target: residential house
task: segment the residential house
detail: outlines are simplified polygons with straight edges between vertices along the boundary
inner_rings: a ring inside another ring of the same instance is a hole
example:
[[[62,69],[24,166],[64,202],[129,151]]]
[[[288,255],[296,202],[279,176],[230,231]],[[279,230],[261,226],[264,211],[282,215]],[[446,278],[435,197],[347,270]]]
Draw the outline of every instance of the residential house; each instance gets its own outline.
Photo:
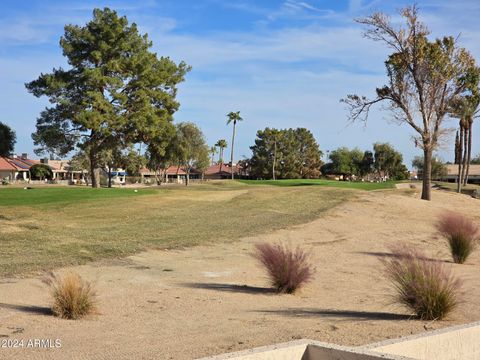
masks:
[[[20,156],[10,157],[4,157],[0,158],[1,159],[2,168],[0,171],[0,178],[7,178],[11,182],[19,180],[28,181],[29,179],[29,171],[30,167],[39,162],[37,161],[28,159],[27,153]]]
[[[17,155],[10,157],[0,157],[0,179],[7,178],[9,182],[22,181],[30,181],[30,168],[35,165],[40,164],[45,164],[51,168],[53,175],[52,181],[70,183],[83,183],[88,173],[86,170],[80,171],[76,171],[71,168],[68,160],[55,160],[43,159],[39,160],[29,159],[28,154],[24,153],[21,155]]]
[[[440,179],[437,180],[439,180],[451,182],[456,182],[458,177],[458,164],[448,164],[447,166],[446,164],[447,170],[447,174]],[[468,179],[469,183],[480,183],[480,165],[475,164],[471,164],[469,167],[469,175]]]
[[[44,164],[50,167],[52,171],[53,175],[52,180],[56,182],[67,182],[72,184],[81,183],[85,183],[88,172],[87,170],[74,170],[71,165],[69,160],[51,160],[46,158],[40,160],[40,163]]]
[[[168,183],[184,183],[187,175],[184,169],[178,166],[171,166],[166,169],[166,177]],[[156,182],[156,172],[146,168],[140,170],[140,175],[142,179],[142,182],[151,183]],[[202,174],[199,170],[192,169],[190,173],[190,179],[193,180],[202,178]],[[165,173],[161,172],[157,174],[158,178],[161,178]]]
[[[0,179],[4,179],[10,181],[8,182],[13,181],[16,177],[16,172],[17,170],[15,166],[9,162],[7,158],[1,157],[0,158]]]

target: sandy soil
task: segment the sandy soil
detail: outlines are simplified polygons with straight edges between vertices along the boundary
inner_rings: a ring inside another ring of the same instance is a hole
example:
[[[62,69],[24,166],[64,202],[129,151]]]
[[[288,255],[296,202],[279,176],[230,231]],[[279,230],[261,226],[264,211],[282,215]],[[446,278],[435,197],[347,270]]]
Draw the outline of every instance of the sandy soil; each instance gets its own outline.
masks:
[[[0,358],[49,359],[189,359],[301,338],[307,338],[347,345],[358,345],[461,323],[480,320],[478,301],[480,294],[480,251],[474,254],[464,266],[450,263],[446,243],[435,234],[433,224],[437,215],[447,209],[480,215],[480,201],[451,193],[435,191],[433,202],[426,202],[403,190],[384,192],[364,192],[356,199],[329,211],[316,221],[292,228],[236,242],[171,251],[151,251],[120,260],[92,264],[75,268],[83,277],[96,282],[100,314],[80,321],[61,320],[48,315],[49,295],[39,278],[19,279],[1,279],[0,284],[0,341],[19,339],[33,339],[61,339],[61,348],[39,349],[0,349]],[[401,241],[411,243],[427,251],[428,255],[445,261],[447,266],[464,279],[464,304],[447,320],[439,322],[424,322],[410,319],[405,309],[392,304],[391,290],[382,275],[380,258],[388,255],[388,245]],[[300,244],[311,251],[316,270],[314,281],[297,295],[276,295],[269,292],[267,279],[250,255],[254,244],[261,241]]]

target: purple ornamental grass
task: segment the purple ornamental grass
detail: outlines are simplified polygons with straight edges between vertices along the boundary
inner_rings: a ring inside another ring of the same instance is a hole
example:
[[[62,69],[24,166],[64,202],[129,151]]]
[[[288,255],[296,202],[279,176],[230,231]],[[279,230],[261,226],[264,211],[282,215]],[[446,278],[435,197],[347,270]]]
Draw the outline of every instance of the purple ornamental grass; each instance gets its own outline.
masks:
[[[478,226],[472,221],[463,215],[449,212],[441,215],[436,225],[438,230],[447,240],[449,244],[452,257],[454,262],[461,264],[465,262],[476,246],[480,234]]]
[[[459,294],[461,286],[461,282],[452,275],[451,271],[445,268],[444,264],[438,261],[427,259],[424,254],[414,249],[407,246],[399,246],[392,248],[393,257],[387,260],[383,260],[386,275],[391,282],[396,292],[396,301],[411,309],[418,318],[424,320],[431,320],[442,319],[457,307],[459,303]]]
[[[308,254],[299,248],[293,250],[281,245],[275,245],[267,243],[263,243],[255,245],[255,251],[253,255],[266,269],[272,285],[279,293],[293,293],[298,289],[311,280],[314,272],[311,265],[308,261]]]

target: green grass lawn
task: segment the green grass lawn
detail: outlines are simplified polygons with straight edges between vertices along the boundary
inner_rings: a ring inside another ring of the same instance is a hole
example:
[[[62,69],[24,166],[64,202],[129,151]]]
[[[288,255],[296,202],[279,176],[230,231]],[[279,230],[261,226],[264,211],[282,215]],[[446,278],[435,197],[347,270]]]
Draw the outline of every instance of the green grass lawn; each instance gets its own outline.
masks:
[[[136,193],[132,188],[108,188],[95,189],[87,187],[58,187],[54,186],[50,187],[44,186],[34,187],[30,189],[26,189],[19,187],[14,187],[0,186],[0,207],[5,206],[43,205],[48,204],[66,204],[81,201],[104,200],[112,199],[120,197],[136,197],[142,195],[153,194],[157,192],[157,189],[144,188],[138,189]]]
[[[241,182],[250,185],[261,185],[284,186],[307,186],[311,185],[320,186],[336,187],[341,188],[347,188],[363,190],[373,190],[388,189],[395,188],[396,181],[392,181],[377,183],[364,182],[342,181],[331,180],[315,179],[288,179],[286,180],[238,180]]]
[[[216,242],[230,242],[245,236],[251,236],[310,221],[316,218],[323,212],[354,196],[355,191],[314,186],[294,186],[288,187],[266,186],[249,186],[242,183],[226,181],[188,187],[141,188],[136,194],[132,189],[94,189],[70,187],[40,187],[29,190],[11,187],[0,189],[0,241],[2,252],[0,259],[0,276],[9,276],[42,271],[65,265],[80,264],[99,259],[125,256],[144,249],[181,247]]]

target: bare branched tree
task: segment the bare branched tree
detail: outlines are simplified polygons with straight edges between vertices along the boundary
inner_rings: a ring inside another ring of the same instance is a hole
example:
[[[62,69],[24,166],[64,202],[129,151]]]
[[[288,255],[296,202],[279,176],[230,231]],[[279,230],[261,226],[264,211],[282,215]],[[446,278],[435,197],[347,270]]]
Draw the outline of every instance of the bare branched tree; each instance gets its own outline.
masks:
[[[414,142],[423,149],[424,157],[422,199],[430,200],[432,154],[447,131],[444,126],[444,121],[448,113],[449,105],[452,99],[459,95],[467,88],[473,73],[477,72],[474,59],[467,50],[457,47],[457,40],[452,37],[446,37],[432,41],[428,40],[429,30],[419,19],[417,6],[411,6],[402,10],[401,15],[405,21],[405,26],[395,26],[387,15],[379,13],[355,21],[366,26],[364,37],[383,43],[393,51],[385,62],[388,81],[386,85],[376,89],[376,97],[372,99],[357,95],[349,95],[342,101],[349,107],[349,121],[367,121],[371,107],[378,103],[383,103],[386,109],[390,110],[394,119],[401,124],[407,124],[415,131]]]

